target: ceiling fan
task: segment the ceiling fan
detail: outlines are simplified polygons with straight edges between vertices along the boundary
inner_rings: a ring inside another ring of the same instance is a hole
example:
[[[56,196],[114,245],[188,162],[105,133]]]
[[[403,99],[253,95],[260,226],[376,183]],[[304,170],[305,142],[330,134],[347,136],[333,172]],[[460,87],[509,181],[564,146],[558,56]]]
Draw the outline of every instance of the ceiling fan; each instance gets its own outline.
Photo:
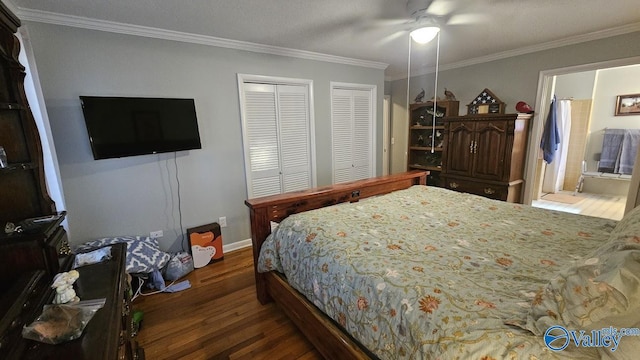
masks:
[[[434,78],[434,92],[437,92],[438,82],[438,73],[440,46],[440,31],[442,27],[450,25],[465,23],[469,23],[473,16],[467,16],[465,21],[460,20],[461,13],[456,13],[455,9],[451,6],[455,3],[450,0],[407,0],[407,11],[414,20],[407,23],[405,29],[397,32],[395,36],[405,35],[408,30],[410,35],[407,70],[407,85],[406,102],[407,110],[409,109],[411,68],[411,45],[414,41],[419,44],[425,44],[437,37],[435,69]],[[436,131],[437,97],[434,93],[433,101],[433,107],[431,111],[433,124],[432,129],[432,137],[431,151],[433,154],[435,147]],[[421,93],[417,97],[424,97],[424,88]]]
[[[385,21],[387,25],[396,26],[400,25],[399,29],[381,40],[382,44],[409,33],[415,41],[421,44],[425,44],[434,39],[440,29],[449,26],[471,24],[481,22],[485,20],[481,14],[467,11],[464,7],[471,7],[474,5],[463,1],[447,0],[407,0],[406,9],[408,18]]]

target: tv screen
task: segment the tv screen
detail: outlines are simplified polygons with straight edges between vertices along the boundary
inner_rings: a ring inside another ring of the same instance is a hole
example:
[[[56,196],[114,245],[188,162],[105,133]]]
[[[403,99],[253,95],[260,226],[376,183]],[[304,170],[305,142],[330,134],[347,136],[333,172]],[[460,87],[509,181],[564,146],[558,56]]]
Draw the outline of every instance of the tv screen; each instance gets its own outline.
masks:
[[[195,149],[200,149],[201,145],[195,109],[194,99],[158,98],[80,96],[85,122],[90,140],[94,159],[103,159],[186,150]]]

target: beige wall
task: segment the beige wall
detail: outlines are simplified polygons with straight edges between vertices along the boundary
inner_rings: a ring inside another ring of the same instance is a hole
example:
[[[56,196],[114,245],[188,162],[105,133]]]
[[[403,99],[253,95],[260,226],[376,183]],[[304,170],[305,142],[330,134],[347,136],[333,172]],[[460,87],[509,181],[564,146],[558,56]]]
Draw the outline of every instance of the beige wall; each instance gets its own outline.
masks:
[[[588,132],[592,100],[590,99],[574,99],[571,104],[571,135],[569,145],[569,150],[567,156],[567,162],[563,190],[574,191],[582,171],[582,162],[584,158]]]

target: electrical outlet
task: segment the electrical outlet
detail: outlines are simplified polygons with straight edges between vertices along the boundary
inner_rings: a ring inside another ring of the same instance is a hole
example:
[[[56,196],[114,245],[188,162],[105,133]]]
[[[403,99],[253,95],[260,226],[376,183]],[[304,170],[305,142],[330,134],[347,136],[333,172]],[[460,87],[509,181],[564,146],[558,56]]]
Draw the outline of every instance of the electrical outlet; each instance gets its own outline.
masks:
[[[219,217],[219,222],[218,222],[221,228],[222,227],[227,227],[227,222],[226,217],[222,216],[224,217]]]
[[[156,231],[151,231],[150,233],[150,237],[153,238],[158,238],[163,237],[163,232],[162,230],[158,230]]]

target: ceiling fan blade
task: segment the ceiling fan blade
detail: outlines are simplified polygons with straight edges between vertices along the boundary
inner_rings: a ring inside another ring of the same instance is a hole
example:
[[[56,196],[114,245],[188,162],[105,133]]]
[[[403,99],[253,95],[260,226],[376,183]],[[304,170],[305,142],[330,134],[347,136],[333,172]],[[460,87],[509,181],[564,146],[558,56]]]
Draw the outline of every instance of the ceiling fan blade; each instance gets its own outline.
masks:
[[[398,39],[407,34],[407,31],[403,30],[401,30],[392,33],[382,38],[378,41],[375,43],[380,46],[387,44],[397,39]]]
[[[489,21],[489,16],[487,15],[473,12],[473,4],[465,3],[453,0],[433,0],[428,8],[425,20],[435,22],[441,25],[452,25],[475,24]],[[481,0],[485,2],[490,0]]]
[[[370,22],[366,25],[362,25],[372,28],[373,27],[377,28],[380,27],[392,27],[399,26],[405,24],[409,20],[405,19],[401,19],[397,18],[399,19],[379,19],[372,22]]]
[[[454,14],[447,19],[446,24],[449,25],[461,25],[474,24],[485,23],[489,21],[489,16],[485,14],[477,14],[479,13],[473,14],[470,13],[466,14]]]
[[[417,18],[422,16],[429,12],[434,2],[439,0],[407,0],[407,11],[410,16],[414,18]]]
[[[434,0],[427,9],[427,14],[439,17],[442,16],[446,16],[453,13],[456,8],[455,2],[451,0]]]

